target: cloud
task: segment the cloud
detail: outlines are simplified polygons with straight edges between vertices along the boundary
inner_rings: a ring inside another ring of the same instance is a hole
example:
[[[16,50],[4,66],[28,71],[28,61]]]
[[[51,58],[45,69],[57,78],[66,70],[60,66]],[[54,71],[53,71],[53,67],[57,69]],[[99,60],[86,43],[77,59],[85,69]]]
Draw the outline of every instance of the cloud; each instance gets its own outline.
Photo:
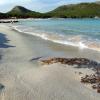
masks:
[[[13,4],[24,3],[32,1],[30,0],[0,0],[0,5],[2,5]]]

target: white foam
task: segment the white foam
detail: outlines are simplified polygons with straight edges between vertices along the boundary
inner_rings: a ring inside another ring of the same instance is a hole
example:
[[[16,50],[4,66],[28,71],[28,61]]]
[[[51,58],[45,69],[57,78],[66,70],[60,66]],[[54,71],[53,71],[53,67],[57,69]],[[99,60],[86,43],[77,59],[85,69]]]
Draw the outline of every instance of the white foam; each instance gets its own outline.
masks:
[[[65,45],[70,45],[75,47],[79,47],[81,49],[87,49],[85,48],[97,51],[100,51],[100,49],[89,47],[86,43],[86,41],[84,44],[84,42],[81,35],[79,36],[80,35],[76,36],[70,36],[72,37],[68,36],[68,38],[64,38],[66,37],[64,36],[60,34],[61,35],[56,34],[52,34],[54,35],[54,37],[50,34],[40,32],[42,33],[39,33],[29,32],[25,30],[25,32],[22,28],[22,31],[19,27],[21,26],[12,26],[12,28],[19,32],[32,35],[42,38],[42,39],[51,41],[57,43]]]
[[[82,49],[87,48],[87,46],[81,42],[79,42],[79,46],[81,50]]]

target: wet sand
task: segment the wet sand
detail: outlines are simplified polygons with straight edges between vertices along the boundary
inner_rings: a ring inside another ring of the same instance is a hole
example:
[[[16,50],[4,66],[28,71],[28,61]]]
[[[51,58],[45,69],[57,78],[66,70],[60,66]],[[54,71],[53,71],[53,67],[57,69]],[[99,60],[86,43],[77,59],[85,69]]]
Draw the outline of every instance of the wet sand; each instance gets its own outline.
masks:
[[[6,26],[2,25],[0,25],[0,57],[1,55],[0,64],[0,82],[4,87],[5,88],[0,88],[0,100],[99,100],[100,98],[100,94],[96,93],[96,91],[80,83],[80,75],[77,73],[82,72],[83,74],[92,73],[94,72],[90,69],[86,68],[82,68],[78,69],[71,66],[59,64],[46,65],[42,65],[37,62],[37,60],[31,60],[38,57],[56,56],[71,57],[84,57],[99,61],[100,61],[100,53],[95,51],[87,50],[81,50],[77,48],[69,46],[68,47],[63,45],[53,43],[49,41],[46,41],[36,37],[22,33],[19,33],[13,30]]]

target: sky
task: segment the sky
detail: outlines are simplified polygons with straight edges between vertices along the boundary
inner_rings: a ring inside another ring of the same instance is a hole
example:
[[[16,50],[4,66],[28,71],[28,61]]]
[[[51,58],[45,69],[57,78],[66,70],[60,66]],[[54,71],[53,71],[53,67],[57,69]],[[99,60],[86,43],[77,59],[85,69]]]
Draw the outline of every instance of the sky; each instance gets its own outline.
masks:
[[[34,11],[45,12],[49,11],[61,5],[73,4],[76,3],[85,2],[89,2],[100,1],[100,0],[0,0],[0,12],[6,12],[10,10],[15,6],[19,6],[17,5],[23,6],[29,9]]]

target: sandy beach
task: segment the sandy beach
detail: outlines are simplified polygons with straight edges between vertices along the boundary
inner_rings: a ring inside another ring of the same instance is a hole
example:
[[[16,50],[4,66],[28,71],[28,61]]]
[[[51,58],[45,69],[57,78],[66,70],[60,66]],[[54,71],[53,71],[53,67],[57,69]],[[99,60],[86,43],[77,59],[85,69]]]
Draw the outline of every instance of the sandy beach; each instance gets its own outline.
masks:
[[[90,69],[86,68],[75,68],[72,66],[65,65],[57,63],[58,64],[46,65],[42,65],[36,60],[31,60],[38,57],[58,56],[67,57],[83,57],[91,59],[96,61],[100,61],[100,52],[84,49],[85,50],[80,50],[80,49],[76,47],[66,46],[50,42],[50,41],[43,40],[40,38],[23,33],[20,33],[11,29],[11,28],[4,24],[0,24],[0,82],[4,87],[0,89],[0,100],[99,100],[100,98],[100,94],[95,91],[88,86],[85,85],[80,82],[80,77],[79,72],[80,72],[84,73],[81,75],[89,74],[87,73],[92,73],[94,72]]]

